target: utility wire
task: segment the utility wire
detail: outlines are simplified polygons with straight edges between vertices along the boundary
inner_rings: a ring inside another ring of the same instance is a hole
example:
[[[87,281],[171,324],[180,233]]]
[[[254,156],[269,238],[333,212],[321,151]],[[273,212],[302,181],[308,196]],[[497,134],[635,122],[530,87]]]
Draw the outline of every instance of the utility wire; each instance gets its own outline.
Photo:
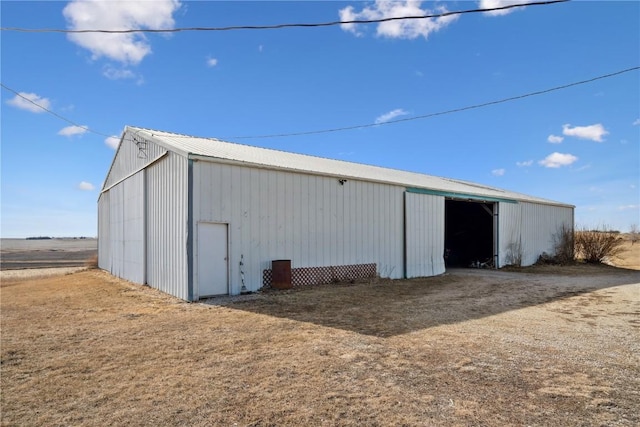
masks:
[[[335,128],[320,130],[265,135],[247,136],[234,136],[222,139],[260,139],[308,135],[320,134],[367,128],[418,120],[470,110],[513,101],[525,98],[544,94],[568,88],[593,82],[599,80],[612,77],[640,69],[640,65],[630,68],[595,77],[589,79],[571,83],[542,90],[478,104],[432,113],[405,118],[392,120],[380,123],[373,123]]]
[[[320,130],[266,135],[221,137],[221,139],[260,139],[308,135],[328,133],[350,130],[381,126],[423,119],[465,111],[508,102],[572,87],[619,75],[640,69],[640,65],[630,68],[595,77],[588,79],[538,91],[524,94],[502,99],[444,111],[411,117],[393,120],[381,123],[374,123],[335,128]],[[73,125],[98,135],[108,137],[114,136],[89,129],[89,127],[80,125],[73,121],[54,112],[22,95],[17,91],[0,82],[1,87],[58,118]]]
[[[118,34],[135,33],[172,33],[194,31],[223,31],[246,30],[263,30],[293,28],[304,28],[325,27],[349,24],[366,24],[415,19],[438,18],[457,15],[505,10],[520,7],[539,6],[567,2],[571,0],[550,0],[545,1],[507,5],[499,7],[480,9],[472,9],[426,15],[381,18],[376,19],[340,21],[335,21],[320,23],[296,23],[265,25],[247,25],[220,27],[187,27],[168,29],[126,29],[120,30],[98,29],[54,29],[50,28],[38,29],[31,29],[15,27],[1,27],[0,31],[30,32],[28,33],[114,33]]]
[[[114,135],[109,135],[93,130],[86,126],[81,125],[67,118],[62,116],[47,108],[43,106],[24,96],[17,91],[9,87],[2,83],[0,83],[0,86],[4,89],[29,102],[37,107],[62,120],[72,125],[98,135],[107,137],[111,137]]]

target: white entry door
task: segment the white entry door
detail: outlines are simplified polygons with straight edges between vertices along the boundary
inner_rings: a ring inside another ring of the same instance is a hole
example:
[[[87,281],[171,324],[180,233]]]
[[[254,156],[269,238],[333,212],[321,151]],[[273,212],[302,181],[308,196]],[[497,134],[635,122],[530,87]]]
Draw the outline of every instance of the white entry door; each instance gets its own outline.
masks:
[[[209,223],[198,223],[197,266],[198,295],[200,298],[208,296],[228,294],[228,261],[227,224]]]

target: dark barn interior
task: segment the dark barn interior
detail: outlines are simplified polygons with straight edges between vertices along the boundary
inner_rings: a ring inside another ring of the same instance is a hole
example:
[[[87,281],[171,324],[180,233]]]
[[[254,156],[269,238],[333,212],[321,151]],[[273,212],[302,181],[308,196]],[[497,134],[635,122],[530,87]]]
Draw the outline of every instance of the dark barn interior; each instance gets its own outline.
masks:
[[[471,201],[451,200],[447,199],[445,203],[445,262],[447,267],[469,267],[478,262],[492,261],[494,253],[493,246],[494,227],[493,212],[493,203]]]

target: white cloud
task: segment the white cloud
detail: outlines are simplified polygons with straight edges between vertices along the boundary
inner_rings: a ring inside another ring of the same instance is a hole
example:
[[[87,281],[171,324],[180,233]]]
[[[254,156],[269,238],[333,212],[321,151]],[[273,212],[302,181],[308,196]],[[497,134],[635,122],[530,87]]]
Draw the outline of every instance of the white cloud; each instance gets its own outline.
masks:
[[[551,134],[551,135],[548,136],[547,140],[549,143],[558,144],[562,143],[562,142],[564,139],[564,137]]]
[[[339,10],[340,21],[363,20],[370,20],[411,16],[422,16],[437,13],[448,12],[444,6],[439,6],[432,10],[421,8],[422,1],[414,0],[393,1],[377,0],[372,6],[365,7],[358,13],[352,5]],[[438,31],[458,19],[458,15],[450,15],[443,17],[435,18],[413,19],[397,20],[378,23],[376,32],[378,36],[390,38],[413,39],[423,36],[426,40],[431,33]],[[356,24],[341,24],[341,28],[358,36],[362,35]]]
[[[348,6],[343,9],[340,9],[339,12],[340,21],[352,21],[358,19],[356,12],[355,14],[353,6]],[[340,27],[345,31],[351,32],[359,37],[361,34],[357,29],[356,24],[350,23],[345,24],[341,24]]]
[[[68,126],[62,129],[58,132],[58,135],[71,137],[72,136],[77,135],[81,135],[87,132],[88,128],[88,126],[79,126],[71,125],[73,126]]]
[[[174,27],[173,13],[181,7],[179,0],[128,1],[77,0],[73,0],[62,10],[69,28],[74,30],[93,29],[125,30],[132,29],[169,29]],[[145,35],[141,33],[72,33],[67,35],[71,41],[91,51],[93,60],[104,57],[123,63],[137,64],[151,52],[151,47]]]
[[[215,58],[208,58],[206,62],[207,66],[210,67],[214,67],[218,64],[218,60]]]
[[[392,120],[396,118],[397,117],[409,114],[409,113],[402,109],[395,109],[391,111],[381,115],[375,119],[375,123],[378,124],[384,123]]]
[[[46,98],[41,97],[34,93],[19,92],[20,97],[17,95],[13,98],[7,101],[7,104],[15,107],[21,109],[36,113],[41,113],[46,111],[43,108],[50,109],[51,105],[50,100]],[[39,109],[38,105],[44,107]]]
[[[95,187],[94,185],[90,183],[85,181],[81,181],[78,185],[78,188],[81,190],[87,191],[91,191],[95,189]]]
[[[516,4],[525,4],[531,2],[527,0],[479,0],[479,8],[484,9],[489,9],[508,6]],[[491,16],[502,16],[510,13],[520,9],[521,8],[510,8],[512,9],[507,9],[484,12],[482,12],[486,15]]]
[[[108,65],[103,68],[103,75],[111,80],[128,79],[133,79],[137,77],[136,73],[129,69],[125,68],[118,68]]]
[[[503,168],[499,168],[501,169],[495,169],[491,171],[492,175],[497,176],[503,176],[505,174],[506,170]]]
[[[631,124],[635,126],[640,125],[640,118],[637,119]]]
[[[591,140],[597,142],[603,142],[602,137],[610,133],[604,128],[602,124],[597,124],[586,126],[577,126],[573,127],[569,124],[564,124],[563,127],[563,134],[567,136],[573,136],[582,139],[586,139]]]
[[[637,205],[632,204],[628,205],[623,205],[618,207],[619,210],[636,210],[640,209],[640,205]]]
[[[526,160],[528,161],[516,162],[516,165],[519,167],[527,167],[532,165],[534,161],[532,160]]]
[[[104,141],[107,146],[115,150],[118,146],[120,142],[120,138],[112,136],[107,138]]]
[[[554,152],[546,157],[546,158],[538,162],[543,166],[549,168],[557,168],[570,165],[579,159],[575,155]]]

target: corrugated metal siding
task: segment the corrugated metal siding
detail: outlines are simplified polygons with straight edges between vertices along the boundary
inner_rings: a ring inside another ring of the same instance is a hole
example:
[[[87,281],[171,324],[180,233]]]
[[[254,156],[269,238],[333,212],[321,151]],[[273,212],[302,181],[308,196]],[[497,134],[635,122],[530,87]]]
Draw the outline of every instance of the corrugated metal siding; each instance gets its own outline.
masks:
[[[109,235],[110,261],[107,266],[108,271],[112,274],[118,277],[123,277],[124,271],[124,193],[124,182],[112,187],[109,191],[110,195],[109,206]]]
[[[573,208],[565,207],[544,205],[524,202],[516,204],[501,203],[499,215],[500,266],[508,265],[513,261],[510,257],[510,252],[519,249],[522,261],[522,267],[534,264],[542,252],[554,254],[554,239],[563,226],[569,229],[573,229]]]
[[[498,212],[499,263],[498,267],[502,267],[508,265],[517,264],[516,260],[521,257],[522,245],[521,227],[522,223],[522,204],[506,203],[499,203]]]
[[[135,171],[141,168],[168,150],[152,142],[145,139],[141,136],[136,136],[134,132],[125,132],[122,141],[115,156],[103,188],[106,188]],[[138,145],[133,139],[139,140]],[[144,140],[148,142],[140,142]]]
[[[147,284],[171,295],[187,300],[188,296],[187,239],[187,204],[188,182],[188,159],[170,152],[169,155],[150,166],[146,169],[147,193]]]
[[[144,207],[145,198],[144,183],[144,170],[130,177],[123,182],[124,188],[124,205],[125,211],[123,219],[124,258],[123,273],[122,277],[136,283],[144,284],[145,280],[145,230]]]
[[[143,170],[113,187],[105,194],[109,194],[108,233],[109,239],[100,245],[108,245],[110,252],[110,263],[105,260],[102,266],[113,274],[117,276],[136,283],[144,283],[144,183]]]
[[[110,195],[108,191],[102,194],[101,194],[98,200],[98,267],[105,270],[110,270],[110,237],[109,239],[110,231],[110,226],[109,213],[110,205],[109,203]]]
[[[444,228],[445,216],[445,199],[441,196],[418,194],[407,192],[405,196],[406,215],[406,274],[408,278],[430,276],[441,274],[445,272],[444,253],[444,242],[445,232]]]
[[[523,266],[531,265],[535,263],[542,252],[554,253],[554,238],[563,226],[573,230],[573,208],[563,207],[558,207],[529,203],[521,203],[522,209],[522,228],[521,237],[523,249]]]
[[[215,163],[197,160],[194,165],[194,223],[205,221],[229,224],[230,272],[230,293],[238,294],[241,286],[239,265],[240,257],[244,259],[245,284],[249,290],[258,290],[262,285],[262,270],[271,268],[271,260],[291,259],[293,268],[368,263],[376,263],[381,277],[400,278],[403,274],[403,187],[350,180],[341,185],[336,178]]]

